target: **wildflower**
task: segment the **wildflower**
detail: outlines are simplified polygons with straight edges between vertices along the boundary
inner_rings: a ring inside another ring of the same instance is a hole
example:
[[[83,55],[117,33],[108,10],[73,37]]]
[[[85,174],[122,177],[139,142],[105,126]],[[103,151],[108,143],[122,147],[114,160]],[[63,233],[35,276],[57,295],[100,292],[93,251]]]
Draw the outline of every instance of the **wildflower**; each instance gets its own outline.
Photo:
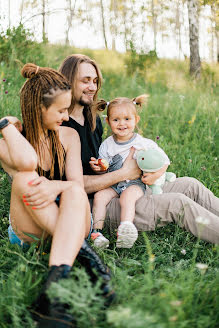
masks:
[[[155,259],[155,255],[153,254],[151,254],[149,258],[149,262],[153,263]]]
[[[186,254],[186,250],[184,249],[182,249],[181,252],[181,254],[185,255]]]
[[[179,318],[177,316],[173,316],[169,318],[169,321],[175,321]]]
[[[8,94],[8,91],[6,89],[5,94]]]
[[[42,252],[42,255],[46,255],[48,253]]]
[[[208,225],[210,222],[208,218],[204,218],[200,216],[198,216],[198,218],[197,216],[195,220],[196,222],[197,223],[203,225]]]
[[[170,303],[172,306],[176,306],[176,307],[181,305],[182,303],[182,301],[178,300],[173,300],[175,301],[171,301]]]
[[[188,121],[188,124],[193,124],[196,118],[196,115],[193,115],[191,119],[191,120]]]
[[[192,159],[188,159],[188,160],[191,164],[192,160]]]
[[[208,267],[208,265],[206,264],[200,263],[196,263],[196,267],[200,270],[201,274],[204,274],[206,271]]]
[[[217,157],[215,157],[214,160],[217,161]]]
[[[182,100],[186,97],[184,95],[179,95],[180,100]]]
[[[201,167],[202,170],[206,170],[206,167],[204,166]]]
[[[158,136],[155,138],[158,140],[161,138]]]
[[[6,82],[6,79],[4,79],[1,81]]]

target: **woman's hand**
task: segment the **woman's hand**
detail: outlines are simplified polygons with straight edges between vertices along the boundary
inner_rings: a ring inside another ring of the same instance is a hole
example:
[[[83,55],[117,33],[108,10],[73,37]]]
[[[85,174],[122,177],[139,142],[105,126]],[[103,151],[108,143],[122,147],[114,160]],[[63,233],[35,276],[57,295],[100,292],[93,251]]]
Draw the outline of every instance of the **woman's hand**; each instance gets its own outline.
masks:
[[[60,186],[59,181],[51,181],[47,179],[44,177],[39,177],[29,182],[28,184],[30,187],[30,191],[27,193],[23,195],[23,200],[26,205],[31,205],[34,209],[38,209],[43,208],[47,206],[51,203],[55,201],[61,190],[60,191]]]
[[[16,117],[12,116],[8,116],[1,118],[3,119],[7,119],[10,123],[11,124],[12,124],[16,127],[19,132],[22,132],[22,124],[20,120]]]

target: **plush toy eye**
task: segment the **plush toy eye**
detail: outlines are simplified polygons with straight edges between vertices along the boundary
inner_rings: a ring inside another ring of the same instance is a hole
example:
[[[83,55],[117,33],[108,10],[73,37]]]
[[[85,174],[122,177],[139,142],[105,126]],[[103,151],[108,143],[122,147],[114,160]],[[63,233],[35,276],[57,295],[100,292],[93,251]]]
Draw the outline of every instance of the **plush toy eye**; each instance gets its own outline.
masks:
[[[144,160],[144,158],[141,159]]]

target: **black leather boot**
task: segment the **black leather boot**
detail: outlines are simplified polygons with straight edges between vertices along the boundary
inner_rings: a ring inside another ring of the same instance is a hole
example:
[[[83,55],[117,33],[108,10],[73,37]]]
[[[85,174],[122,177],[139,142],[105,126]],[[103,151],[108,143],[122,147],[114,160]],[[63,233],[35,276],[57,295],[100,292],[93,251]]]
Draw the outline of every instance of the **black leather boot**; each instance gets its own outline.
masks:
[[[101,284],[102,293],[105,299],[105,306],[109,306],[115,298],[116,295],[114,291],[110,285],[111,275],[109,268],[105,265],[97,254],[92,248],[86,240],[83,243],[78,255],[77,258],[80,264],[84,266],[91,279],[91,281],[95,283],[100,277],[103,281],[102,286]]]
[[[32,311],[33,315],[33,319],[38,322],[37,328],[61,328],[76,327],[76,322],[72,316],[67,313],[68,305],[66,304],[60,303],[58,297],[50,301],[46,293],[50,286],[52,282],[57,282],[61,279],[67,279],[69,274],[71,267],[67,265],[61,265],[59,266],[51,266],[49,272],[48,277],[45,283],[39,296],[34,304]]]

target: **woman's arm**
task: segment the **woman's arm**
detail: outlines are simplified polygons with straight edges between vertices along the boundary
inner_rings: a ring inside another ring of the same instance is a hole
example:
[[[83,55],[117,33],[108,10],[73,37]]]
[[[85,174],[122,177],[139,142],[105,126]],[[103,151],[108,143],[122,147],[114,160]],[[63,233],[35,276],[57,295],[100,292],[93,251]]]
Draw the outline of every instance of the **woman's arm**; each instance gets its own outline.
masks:
[[[28,184],[32,187],[28,193],[24,195],[28,204],[32,206],[36,209],[44,208],[45,207],[55,200],[58,195],[72,186],[74,181],[83,187],[83,176],[81,160],[81,147],[80,140],[78,134],[74,129],[60,127],[60,140],[65,149],[66,153],[66,159],[65,172],[67,181],[55,180],[51,181],[42,176],[35,179]]]
[[[6,172],[8,167],[9,170],[22,171],[34,171],[37,166],[37,157],[36,153],[34,149],[31,145],[22,135],[22,134],[18,131],[22,129],[20,124],[17,122],[21,122],[17,118],[8,116],[9,117],[4,117],[9,120],[10,124],[1,130],[0,131],[3,137],[0,141],[0,160]]]
[[[67,128],[62,128],[61,126],[60,133],[60,139],[66,150],[66,159],[65,172],[67,180],[67,181],[71,181],[78,182],[84,188],[83,173],[82,165],[81,160],[81,145],[79,136],[75,129]]]

